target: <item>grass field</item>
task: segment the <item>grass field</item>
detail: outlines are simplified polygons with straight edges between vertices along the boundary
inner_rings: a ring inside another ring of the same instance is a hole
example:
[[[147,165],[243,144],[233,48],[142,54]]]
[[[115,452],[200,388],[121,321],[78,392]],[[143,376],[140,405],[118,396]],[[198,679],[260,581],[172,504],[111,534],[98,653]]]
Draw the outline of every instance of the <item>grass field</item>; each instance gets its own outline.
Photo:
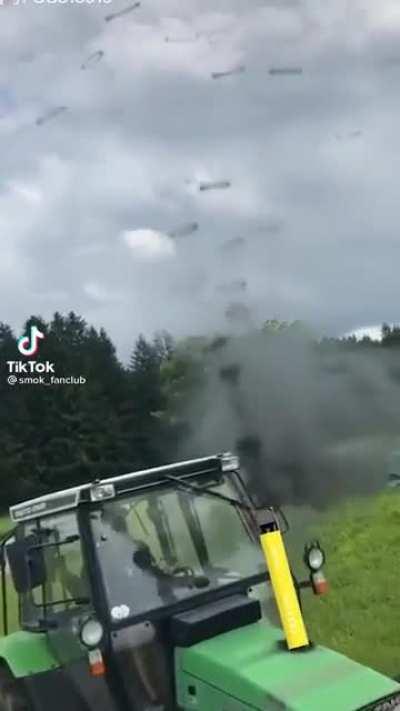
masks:
[[[323,515],[300,509],[289,512],[294,526],[286,539],[296,573],[304,577],[305,567],[300,563],[302,543],[309,535],[319,537],[327,555],[326,573],[330,584],[330,592],[326,597],[318,598],[308,591],[304,591],[304,614],[313,641],[326,645],[390,676],[398,677],[400,673],[400,492],[388,491],[376,497],[352,500]]]
[[[12,526],[12,524],[8,516],[1,516],[0,519],[0,535],[2,535],[6,533]]]
[[[7,596],[8,616],[9,632],[15,631],[18,627],[18,611],[17,598],[11,582],[7,575]],[[0,516],[0,536],[4,535],[12,528],[12,524],[8,516]],[[0,618],[0,636],[4,635],[3,624],[3,618],[1,613]]]

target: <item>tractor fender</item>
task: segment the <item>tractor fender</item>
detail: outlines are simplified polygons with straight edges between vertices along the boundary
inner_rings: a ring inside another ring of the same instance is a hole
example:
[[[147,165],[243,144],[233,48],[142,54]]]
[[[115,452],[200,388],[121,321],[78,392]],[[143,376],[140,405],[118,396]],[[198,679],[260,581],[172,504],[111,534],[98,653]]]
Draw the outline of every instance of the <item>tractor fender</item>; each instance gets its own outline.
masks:
[[[46,634],[23,631],[18,631],[0,639],[0,663],[5,663],[9,668],[15,678],[20,678],[33,675],[55,669],[60,666],[57,660],[54,656],[49,646]]]

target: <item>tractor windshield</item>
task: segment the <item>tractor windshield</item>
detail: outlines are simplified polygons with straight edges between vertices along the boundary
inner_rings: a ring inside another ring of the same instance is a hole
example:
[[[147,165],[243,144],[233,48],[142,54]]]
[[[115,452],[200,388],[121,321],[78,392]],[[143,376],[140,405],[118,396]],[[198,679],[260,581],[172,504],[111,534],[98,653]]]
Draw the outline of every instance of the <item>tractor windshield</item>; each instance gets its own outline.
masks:
[[[265,563],[258,543],[254,540],[242,510],[221,499],[213,498],[199,491],[183,491],[171,486],[104,503],[91,513],[91,524],[106,591],[111,619],[115,621],[146,614],[203,592],[215,590],[231,583],[265,573]],[[215,486],[207,488],[230,497],[237,497],[237,492],[228,480]]]

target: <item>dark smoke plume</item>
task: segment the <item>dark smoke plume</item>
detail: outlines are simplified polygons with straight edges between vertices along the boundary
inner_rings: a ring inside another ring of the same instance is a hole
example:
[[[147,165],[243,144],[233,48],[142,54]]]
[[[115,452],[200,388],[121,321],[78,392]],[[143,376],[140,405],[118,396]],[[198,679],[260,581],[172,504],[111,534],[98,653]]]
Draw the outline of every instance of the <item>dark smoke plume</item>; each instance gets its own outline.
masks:
[[[260,332],[229,338],[219,338],[209,347],[204,361],[205,383],[190,399],[189,416],[192,435],[185,444],[185,453],[194,456],[231,449],[240,454],[254,488],[263,499],[275,503],[307,503],[313,505],[327,505],[340,496],[376,491],[385,485],[385,459],[400,438],[400,382],[396,355],[384,348],[364,348],[333,344],[318,344],[299,329],[289,329],[278,333]]]

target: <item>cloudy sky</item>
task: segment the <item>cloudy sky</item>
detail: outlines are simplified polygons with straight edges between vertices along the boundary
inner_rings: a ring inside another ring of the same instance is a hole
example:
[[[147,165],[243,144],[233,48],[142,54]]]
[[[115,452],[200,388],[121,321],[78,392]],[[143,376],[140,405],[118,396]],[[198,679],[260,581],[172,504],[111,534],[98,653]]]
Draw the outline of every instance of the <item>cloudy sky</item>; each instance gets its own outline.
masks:
[[[129,3],[122,0],[58,0],[4,0],[0,7],[0,318],[18,330],[32,312],[47,318],[55,311],[75,310],[97,326],[104,325],[124,358],[137,334],[166,328],[178,336],[228,328],[226,309],[232,301],[247,305],[254,323],[270,318],[306,320],[322,333],[338,334],[384,321],[398,321],[399,190],[400,134],[398,126],[400,67],[400,6],[397,0],[170,0],[143,0],[139,8],[117,16]],[[201,191],[200,185],[229,180],[230,187]],[[302,68],[302,74],[270,74],[270,68]],[[212,79],[213,72],[231,72],[230,76]]]

